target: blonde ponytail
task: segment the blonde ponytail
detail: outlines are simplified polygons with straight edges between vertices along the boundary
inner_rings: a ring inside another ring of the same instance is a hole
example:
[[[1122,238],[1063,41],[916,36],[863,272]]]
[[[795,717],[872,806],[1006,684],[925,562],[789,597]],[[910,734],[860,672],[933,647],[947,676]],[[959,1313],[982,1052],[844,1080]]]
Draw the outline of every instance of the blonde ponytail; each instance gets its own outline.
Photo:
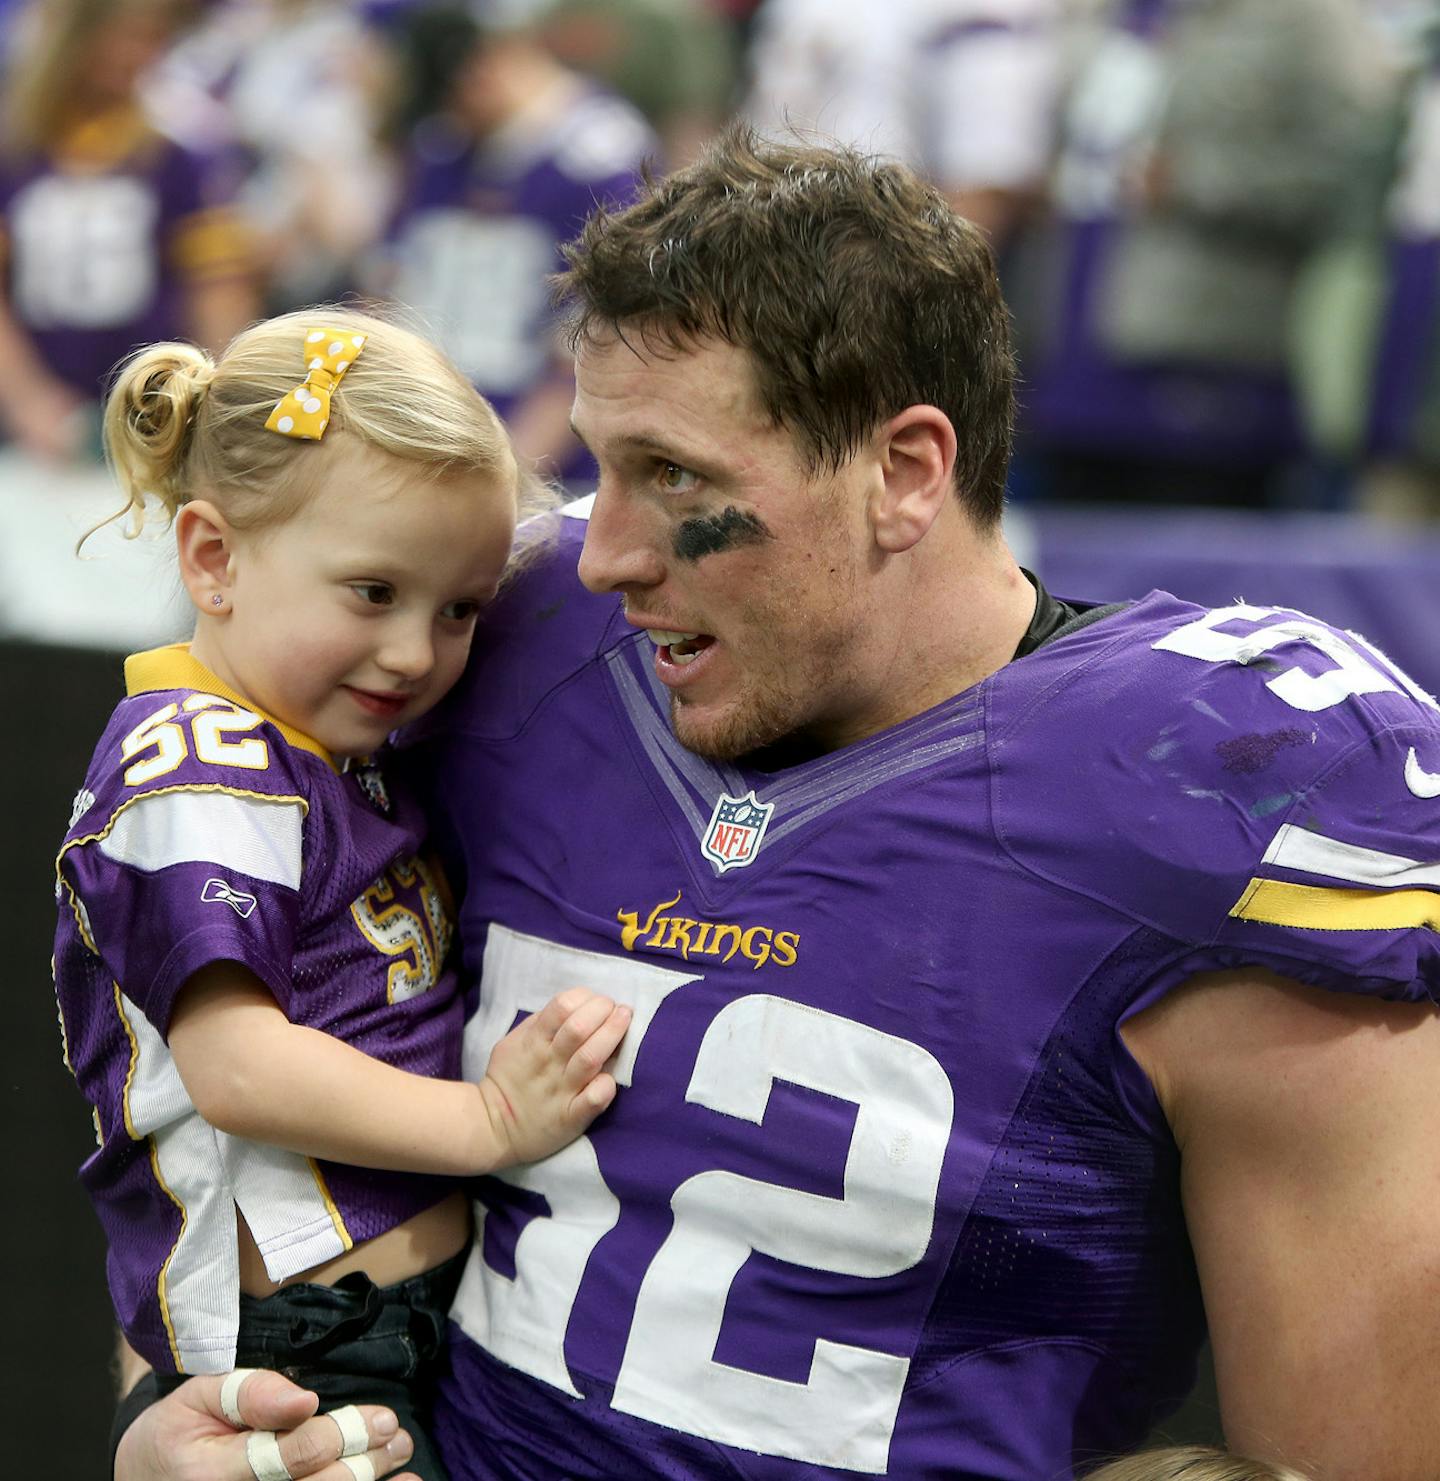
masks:
[[[109,396],[104,413],[103,436],[106,455],[127,502],[113,518],[128,518],[126,534],[137,535],[146,517],[147,497],[157,500],[171,520],[190,496],[185,470],[197,416],[217,368],[207,353],[192,345],[179,342],[157,344],[140,351],[122,366]]]

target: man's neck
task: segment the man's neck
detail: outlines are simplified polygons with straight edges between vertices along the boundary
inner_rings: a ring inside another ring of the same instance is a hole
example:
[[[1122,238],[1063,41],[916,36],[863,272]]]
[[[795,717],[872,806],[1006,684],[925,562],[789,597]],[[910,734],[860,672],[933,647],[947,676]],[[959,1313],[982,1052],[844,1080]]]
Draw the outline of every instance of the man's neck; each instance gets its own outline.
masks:
[[[892,567],[870,608],[878,619],[871,624],[866,665],[873,686],[868,699],[857,695],[845,718],[800,740],[820,752],[834,751],[902,723],[973,687],[1012,660],[1034,614],[1037,594],[998,533],[977,534],[967,525],[924,544]]]
[[[904,622],[894,656],[892,672],[910,672],[913,680],[897,693],[895,723],[920,713],[980,683],[1012,659],[1035,613],[1037,590],[1024,575],[998,532],[967,541],[941,542],[921,552],[909,580]]]

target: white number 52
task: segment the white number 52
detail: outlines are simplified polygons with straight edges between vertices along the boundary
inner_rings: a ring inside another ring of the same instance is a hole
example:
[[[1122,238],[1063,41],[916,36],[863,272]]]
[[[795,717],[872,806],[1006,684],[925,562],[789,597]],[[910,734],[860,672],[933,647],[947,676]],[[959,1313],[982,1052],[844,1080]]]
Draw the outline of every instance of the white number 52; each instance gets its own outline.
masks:
[[[815,1271],[867,1279],[896,1275],[921,1261],[930,1243],[940,1174],[953,1117],[953,1093],[945,1072],[929,1052],[908,1041],[788,999],[756,994],[729,1001],[704,1033],[686,1093],[687,1101],[758,1125],[777,1079],[848,1100],[857,1107],[840,1198],[826,1197],[717,1169],[696,1174],[680,1184],[670,1199],[675,1223],[643,1278],[612,1402],[615,1408],[683,1432],[754,1451],[859,1472],[883,1474],[910,1361],[897,1354],[816,1338],[807,1381],[782,1380],[714,1360],[731,1284],[754,1251]],[[473,1257],[453,1313],[469,1334],[501,1360],[578,1397],[563,1357],[565,1330],[591,1251],[618,1219],[619,1205],[604,1181],[588,1136],[542,1163],[506,1173],[506,1180],[544,1194],[552,1214],[527,1222],[516,1243],[514,1282]],[[565,948],[492,925],[484,966],[484,1009],[466,1032],[465,1074],[478,1074],[517,1009],[538,1007],[554,992],[577,981],[631,1004],[636,1014],[614,1072],[628,1085],[640,1042],[669,993],[699,979],[632,959]]]
[[[1247,665],[1266,654],[1292,644],[1305,644],[1322,653],[1336,665],[1333,669],[1313,675],[1297,667],[1287,668],[1266,682],[1266,687],[1293,709],[1312,713],[1329,709],[1352,695],[1404,690],[1433,709],[1437,702],[1357,634],[1348,634],[1348,640],[1319,623],[1288,610],[1262,609],[1239,603],[1209,611],[1202,617],[1179,628],[1153,644],[1154,648],[1209,662],[1230,662]],[[1279,619],[1244,635],[1218,631],[1220,624],[1237,620],[1261,622],[1268,618]],[[1361,654],[1362,646],[1372,657]]]

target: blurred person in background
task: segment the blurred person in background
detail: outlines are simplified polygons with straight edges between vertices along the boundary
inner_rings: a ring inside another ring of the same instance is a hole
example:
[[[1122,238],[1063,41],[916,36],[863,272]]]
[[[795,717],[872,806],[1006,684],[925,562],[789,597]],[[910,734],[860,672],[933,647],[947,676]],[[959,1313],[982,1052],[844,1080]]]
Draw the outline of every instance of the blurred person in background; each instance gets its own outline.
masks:
[[[668,168],[688,163],[725,120],[733,100],[738,63],[731,25],[701,0],[544,0],[537,15],[537,34],[562,64],[593,78],[636,105],[657,132]]]
[[[899,159],[941,189],[953,209],[984,229],[998,249],[1041,198],[1050,155],[1057,75],[1059,6],[1056,0],[913,0],[898,6],[891,0],[764,0],[756,13],[749,60],[752,79],[745,111],[752,124],[769,135],[812,130],[873,153]]]
[[[2,65],[10,47],[16,27],[16,21],[25,11],[25,0],[0,0],[0,65]]]
[[[267,307],[272,312],[339,297],[356,286],[356,262],[381,234],[394,199],[394,174],[376,136],[384,72],[380,40],[369,22],[387,19],[395,4],[341,0],[224,0],[170,53],[150,89],[168,117],[184,117],[191,132],[215,142],[234,141],[246,168],[237,203],[254,240],[265,283]]]
[[[94,451],[101,391],[112,367],[140,341],[183,336],[217,349],[253,316],[255,303],[248,248],[231,205],[233,177],[221,157],[181,144],[141,103],[141,78],[198,12],[194,0],[42,0],[19,19],[5,77],[3,147],[0,163],[0,252],[3,256],[4,294],[0,302],[0,426],[22,449],[45,459],[73,459]]]
[[[1017,319],[1023,383],[1016,488],[1022,494],[1147,502],[1258,505],[1296,497],[1288,482],[1302,445],[1287,371],[1293,288],[1298,271],[1332,229],[1334,208],[1352,174],[1372,156],[1394,75],[1355,0],[1080,0],[1072,33],[1049,220],[1029,230],[1008,284]]]
[[[728,27],[737,46],[742,52],[746,49],[753,27],[755,14],[762,0],[706,0],[707,8],[722,18]]]
[[[1384,177],[1379,211],[1372,212],[1375,275],[1374,312],[1370,335],[1353,335],[1347,348],[1364,413],[1357,501],[1364,510],[1381,518],[1408,522],[1440,519],[1440,8],[1431,0],[1397,9],[1391,0],[1389,20],[1406,78],[1397,109],[1391,167]]]
[[[413,311],[507,422],[520,457],[563,479],[580,479],[593,466],[568,427],[573,388],[572,363],[549,306],[548,275],[561,267],[560,244],[570,239],[598,203],[624,204],[632,195],[642,163],[658,153],[658,140],[636,108],[559,64],[527,24],[511,24],[463,7],[419,7],[404,16],[395,34],[404,79],[397,120],[404,164],[400,201],[371,284]]]

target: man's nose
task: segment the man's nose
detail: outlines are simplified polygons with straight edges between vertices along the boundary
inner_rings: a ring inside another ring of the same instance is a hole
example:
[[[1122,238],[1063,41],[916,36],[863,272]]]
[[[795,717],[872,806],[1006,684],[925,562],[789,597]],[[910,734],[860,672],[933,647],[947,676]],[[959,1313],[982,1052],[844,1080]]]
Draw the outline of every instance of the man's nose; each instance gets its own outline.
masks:
[[[655,516],[639,508],[620,490],[610,487],[602,479],[592,505],[578,571],[583,584],[591,591],[599,593],[659,585],[665,573],[663,559],[655,543]]]

